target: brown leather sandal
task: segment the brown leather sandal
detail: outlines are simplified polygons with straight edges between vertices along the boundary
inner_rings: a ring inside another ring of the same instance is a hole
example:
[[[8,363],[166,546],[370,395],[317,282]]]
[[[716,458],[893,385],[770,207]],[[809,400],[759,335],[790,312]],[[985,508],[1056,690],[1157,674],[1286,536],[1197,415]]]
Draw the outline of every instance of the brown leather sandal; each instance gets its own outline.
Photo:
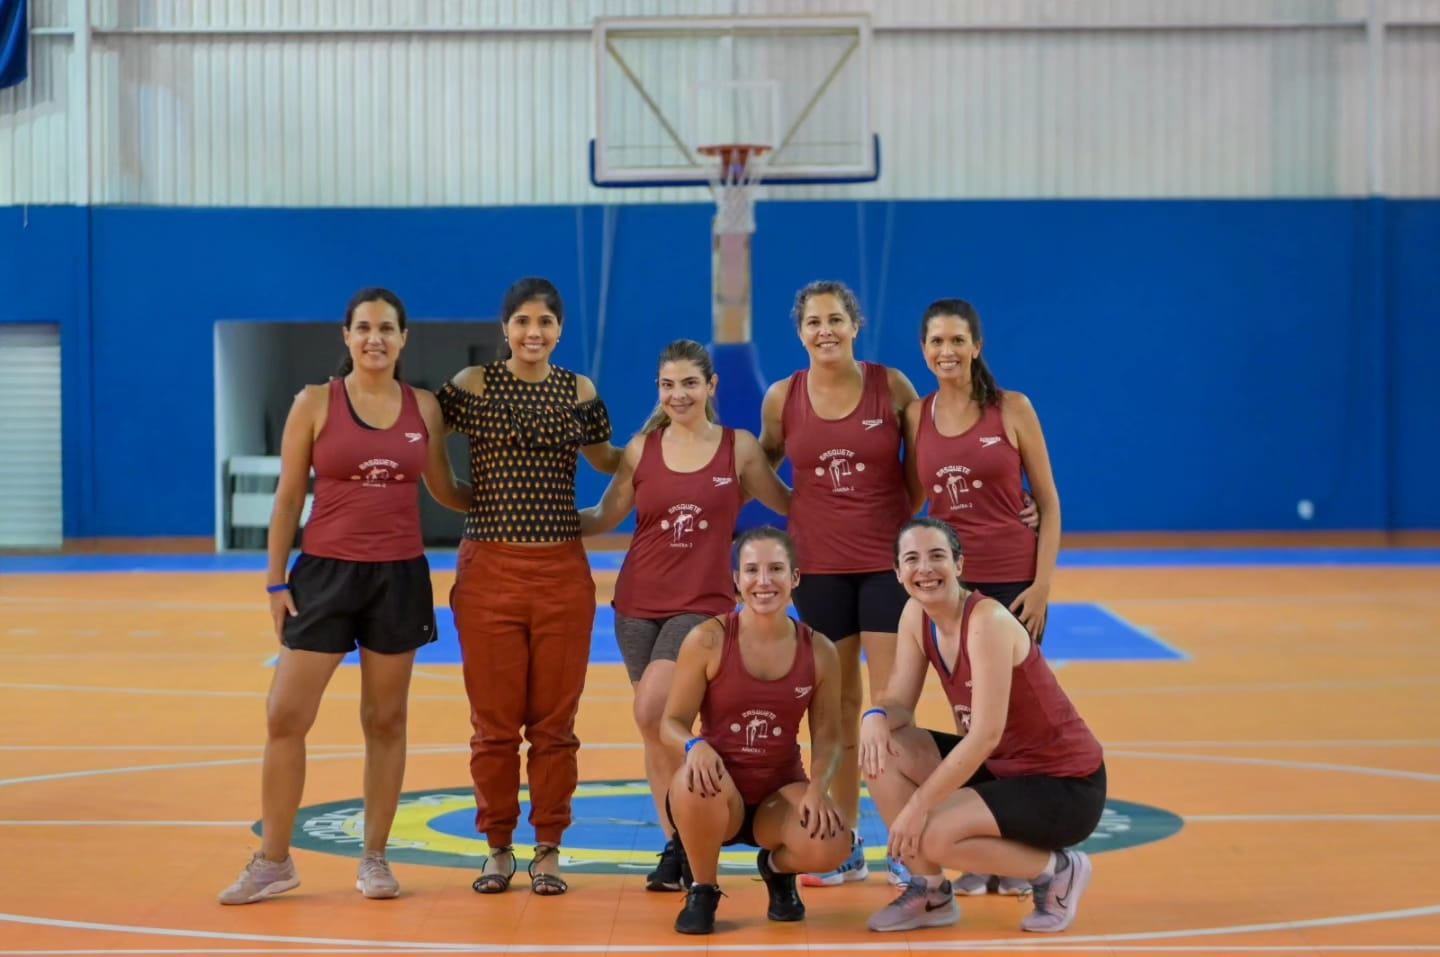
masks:
[[[508,873],[495,872],[489,873],[483,873],[472,882],[472,889],[476,892],[482,894],[498,894],[507,890],[516,871],[516,862],[512,844],[492,849],[492,855],[487,859],[486,864],[493,860],[496,854],[510,854],[510,868]]]
[[[559,850],[556,845],[546,844],[536,844],[533,858],[528,868],[533,893],[542,896],[557,896],[565,894],[568,890],[568,883],[559,875],[535,872],[536,865],[550,856],[558,854]]]

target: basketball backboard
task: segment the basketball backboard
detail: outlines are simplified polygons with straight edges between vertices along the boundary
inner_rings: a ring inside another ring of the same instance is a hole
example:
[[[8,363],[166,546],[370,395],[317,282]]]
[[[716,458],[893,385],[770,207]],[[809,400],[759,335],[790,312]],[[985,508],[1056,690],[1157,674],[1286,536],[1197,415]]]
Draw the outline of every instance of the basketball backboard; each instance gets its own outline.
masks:
[[[759,159],[758,179],[771,184],[871,182],[879,175],[879,145],[870,121],[869,76],[871,31],[867,16],[802,17],[709,17],[600,18],[594,24],[596,124],[590,159],[592,183],[606,187],[707,185],[713,182],[714,158],[703,155],[700,148],[739,143],[770,147]]]

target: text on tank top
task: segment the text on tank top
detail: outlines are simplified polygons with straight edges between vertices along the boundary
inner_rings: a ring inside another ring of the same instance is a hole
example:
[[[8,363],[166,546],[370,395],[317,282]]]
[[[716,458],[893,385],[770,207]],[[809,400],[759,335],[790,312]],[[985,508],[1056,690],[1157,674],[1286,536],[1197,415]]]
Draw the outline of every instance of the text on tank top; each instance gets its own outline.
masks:
[[[786,456],[792,464],[793,493],[787,525],[795,542],[802,574],[835,574],[885,571],[893,568],[895,535],[911,514],[901,454],[903,443],[902,427],[893,407],[886,366],[862,361],[863,383],[859,404],[847,417],[831,420],[817,415],[808,393],[809,370],[800,370],[791,376],[782,417]]]
[[[1031,640],[1027,656],[1011,670],[1011,683],[1005,727],[1000,741],[984,764],[998,779],[1032,775],[1076,778],[1089,776],[1101,765],[1103,749],[1058,683],[1037,645]],[[944,661],[940,653],[938,632],[928,615],[922,618],[922,641],[928,659],[936,671],[953,712],[958,734],[969,733],[973,693],[971,660],[968,647],[970,618],[977,605],[986,598],[977,592],[970,592],[964,601],[958,646],[953,671]]]
[[[730,547],[744,496],[736,468],[734,430],[725,428],[712,459],[694,472],[675,472],[664,462],[663,428],[648,434],[633,479],[637,527],[618,576],[613,606],[619,614],[632,618],[659,619],[688,613],[719,617],[735,609],[736,599],[730,563]]]
[[[973,426],[956,436],[942,436],[935,423],[935,392],[923,401],[915,451],[918,477],[925,490],[929,516],[945,521],[959,534],[963,550],[963,578],[970,582],[1032,582],[1036,573],[1037,538],[1034,532],[1018,517],[1024,506],[1023,463],[1018,449],[1011,445],[1006,433],[1000,403],[986,408]]]
[[[799,726],[811,703],[816,677],[812,632],[806,624],[791,620],[796,636],[794,661],[786,675],[772,680],[757,678],[746,669],[739,639],[739,610],[724,615],[725,634],[718,671],[706,690],[702,704],[700,735],[718,752],[746,804],[757,803],[789,783],[806,780],[799,739]]]
[[[350,402],[343,377],[329,383],[326,421],[312,448],[312,466],[315,475],[313,507],[302,536],[302,551],[313,556],[354,561],[398,561],[416,558],[424,553],[419,507],[419,484],[427,464],[430,437],[412,387],[400,382],[401,410],[396,422],[385,430],[361,424]]]

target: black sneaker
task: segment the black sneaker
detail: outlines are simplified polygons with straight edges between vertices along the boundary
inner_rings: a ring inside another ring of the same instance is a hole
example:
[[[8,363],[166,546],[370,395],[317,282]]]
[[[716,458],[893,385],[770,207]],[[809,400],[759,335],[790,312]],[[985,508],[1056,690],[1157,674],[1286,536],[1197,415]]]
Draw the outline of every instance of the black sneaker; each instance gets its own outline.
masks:
[[[722,893],[717,885],[709,884],[692,884],[688,890],[685,905],[675,921],[674,927],[677,933],[693,935],[704,935],[713,933],[715,926],[715,913]]]
[[[769,895],[769,904],[767,916],[771,921],[790,922],[802,920],[805,915],[805,907],[798,894],[796,875],[776,873],[771,866],[769,850],[761,849],[757,856],[757,868],[766,885]]]
[[[668,840],[659,855],[659,860],[656,867],[647,877],[646,890],[656,892],[680,892],[689,886],[684,850],[678,838]]]

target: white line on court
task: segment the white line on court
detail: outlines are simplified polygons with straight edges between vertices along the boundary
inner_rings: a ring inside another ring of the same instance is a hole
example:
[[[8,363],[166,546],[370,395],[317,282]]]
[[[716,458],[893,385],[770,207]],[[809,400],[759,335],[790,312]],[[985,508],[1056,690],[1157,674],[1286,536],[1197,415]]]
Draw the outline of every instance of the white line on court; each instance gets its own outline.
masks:
[[[137,821],[111,820],[0,820],[0,826],[44,827],[48,826],[63,827],[232,827],[237,826],[250,827],[255,821],[198,821],[152,820]]]
[[[1147,695],[1178,695],[1281,692],[1313,690],[1318,691],[1422,687],[1440,684],[1440,677],[1396,677],[1347,681],[1279,682],[1256,684],[1200,685],[1172,685],[1144,688],[1066,688],[1067,693],[1072,697],[1126,696]]]
[[[1262,748],[1429,748],[1440,747],[1440,739],[1313,739],[1307,740],[1152,740],[1106,741],[1107,746],[1113,748],[1206,748],[1229,747]],[[71,752],[184,752],[261,751],[264,744],[85,745],[64,744],[0,745],[0,751]],[[448,753],[469,752],[468,745],[452,743],[409,744],[409,752]],[[347,743],[306,743],[309,750],[353,750],[363,747],[362,741]],[[589,749],[617,749],[632,747],[632,743],[612,744],[586,742],[583,747]]]
[[[1068,944],[1064,942],[1027,941],[1011,943],[949,945],[945,950],[964,950],[970,953],[1011,953],[1031,947],[1062,951],[1068,954],[1101,953],[1171,954],[1218,953],[1232,954],[1341,953],[1417,953],[1440,950],[1440,944],[1114,944]],[[116,947],[109,950],[0,950],[6,957],[23,955],[59,957],[65,954],[121,957],[125,954],[395,954],[393,947],[285,947],[283,951],[270,947],[148,947],[143,950]],[[435,950],[427,947],[419,953],[463,954],[465,950]],[[817,944],[832,950],[856,950],[848,944]],[[606,953],[627,953],[623,947],[606,947]],[[673,950],[694,950],[694,948],[677,947]],[[916,950],[913,944],[906,950]],[[923,950],[938,950],[931,946]],[[557,953],[553,950],[538,953]]]
[[[1265,822],[1270,823],[1283,823],[1287,822],[1386,823],[1390,822],[1409,823],[1440,822],[1440,815],[1410,814],[1298,814],[1288,815],[1266,814],[1233,814],[1229,815],[1185,815],[1184,820],[1189,823]]]
[[[1401,677],[1333,682],[1309,682],[1121,688],[1083,688],[1067,689],[1071,697],[1158,695],[1175,695],[1279,692],[1312,690],[1327,691],[1366,688],[1370,689],[1424,687],[1440,684],[1440,676],[1434,677]],[[0,682],[0,687],[17,690],[169,696],[216,697],[246,697],[265,696],[265,691],[221,691],[201,689],[168,689]],[[411,694],[411,700],[465,701],[464,695],[437,695]],[[588,702],[633,700],[631,695],[607,696],[587,695],[582,699]],[[358,701],[359,695],[327,692],[327,698]]]
[[[484,945],[405,941],[381,941],[218,932],[66,920],[0,913],[0,921],[36,926],[165,937],[376,948],[375,953],[408,950],[430,953],[564,953],[621,953],[810,952],[815,945],[804,943],[721,944],[709,942],[693,945],[674,943],[647,945],[594,944],[586,945],[532,945],[506,944]],[[1035,938],[1010,938],[970,941],[909,939],[905,944],[909,951],[998,951],[1022,949],[1079,950],[1081,945],[1107,945],[1083,950],[1113,950],[1115,944],[1309,929],[1425,917],[1440,914],[1440,904],[1417,908],[1299,920],[1219,927],[1102,935],[1082,935],[1043,944]],[[871,943],[826,943],[820,946],[831,952],[895,952],[894,941]],[[1222,945],[1202,948],[1207,951],[1229,950]],[[1141,947],[1125,949],[1154,950],[1162,948]],[[1319,949],[1313,946],[1301,950]]]
[[[1308,762],[1277,759],[1211,755],[1185,754],[1107,749],[1107,756],[1187,762],[1237,764],[1306,770],[1329,771],[1430,782],[1440,782],[1440,774],[1319,762]]]

